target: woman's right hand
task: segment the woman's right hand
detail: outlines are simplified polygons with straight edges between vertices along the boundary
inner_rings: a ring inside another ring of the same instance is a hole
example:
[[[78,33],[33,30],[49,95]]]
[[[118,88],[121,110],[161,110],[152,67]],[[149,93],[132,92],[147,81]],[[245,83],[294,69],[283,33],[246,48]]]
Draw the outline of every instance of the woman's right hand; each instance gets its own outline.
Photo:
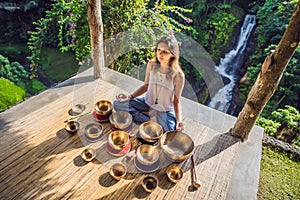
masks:
[[[117,95],[116,98],[119,102],[123,102],[130,101],[131,100],[131,96],[123,94],[124,93],[121,93]]]

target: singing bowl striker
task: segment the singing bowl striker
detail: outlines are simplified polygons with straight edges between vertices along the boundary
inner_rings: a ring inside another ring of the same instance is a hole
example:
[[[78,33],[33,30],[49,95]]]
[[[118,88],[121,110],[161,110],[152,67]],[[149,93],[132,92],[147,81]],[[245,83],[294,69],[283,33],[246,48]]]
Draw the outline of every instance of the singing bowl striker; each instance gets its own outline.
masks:
[[[171,165],[167,168],[166,172],[168,179],[172,182],[176,183],[180,181],[181,180],[183,176],[183,172],[180,166],[176,165]]]
[[[159,158],[159,154],[157,149],[156,147],[151,145],[144,144],[140,146],[139,146],[136,152],[136,157],[139,163],[141,163],[143,165],[148,166],[153,164],[157,162]]]
[[[80,127],[79,122],[75,121],[68,121],[65,126],[66,131],[70,133],[70,134],[74,134],[78,131]]]
[[[118,130],[110,133],[108,137],[108,142],[111,147],[116,150],[121,150],[130,142],[129,139],[129,135],[124,131]]]
[[[117,129],[125,129],[131,125],[133,120],[131,114],[129,112],[123,111],[118,111],[114,112],[110,115],[109,120],[112,126]]]
[[[112,177],[116,180],[120,180],[121,179],[126,175],[127,171],[127,170],[126,166],[121,163],[116,163],[111,166],[113,167],[111,167],[109,172]]]
[[[139,127],[139,133],[142,139],[143,139],[148,142],[156,142],[163,134],[163,129],[161,125],[155,122],[149,121],[142,123]]]
[[[164,134],[160,139],[159,142],[161,147],[164,154],[173,161],[176,162],[181,162],[185,160],[192,152],[194,148],[194,142],[190,136],[183,132],[173,130],[175,131],[169,131]]]
[[[104,116],[109,115],[112,113],[113,106],[111,102],[107,100],[102,100],[98,101],[95,105],[95,109],[94,109],[97,114],[100,115]]]

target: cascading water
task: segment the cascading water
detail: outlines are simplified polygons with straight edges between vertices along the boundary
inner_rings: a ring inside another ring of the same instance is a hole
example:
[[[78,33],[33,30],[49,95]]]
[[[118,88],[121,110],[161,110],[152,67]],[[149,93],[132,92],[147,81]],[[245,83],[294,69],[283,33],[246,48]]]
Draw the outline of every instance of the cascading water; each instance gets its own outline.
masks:
[[[255,24],[255,15],[246,15],[243,24],[241,28],[240,33],[236,47],[225,55],[225,57],[221,59],[219,65],[215,67],[215,71],[221,75],[224,78],[229,80],[229,83],[219,90],[212,98],[208,105],[208,106],[216,109],[223,112],[227,112],[231,102],[233,90],[239,78],[236,74],[237,69],[239,69],[244,62],[244,58],[243,54],[245,49],[247,45],[248,40]]]

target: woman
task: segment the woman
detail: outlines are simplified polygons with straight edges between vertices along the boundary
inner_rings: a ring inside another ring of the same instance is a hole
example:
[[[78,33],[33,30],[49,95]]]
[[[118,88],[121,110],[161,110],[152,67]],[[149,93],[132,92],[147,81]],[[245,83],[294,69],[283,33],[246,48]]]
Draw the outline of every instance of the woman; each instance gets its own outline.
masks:
[[[184,74],[179,64],[179,47],[177,41],[172,37],[164,36],[158,40],[155,49],[155,57],[149,61],[147,65],[144,84],[138,88],[130,95],[121,94],[117,95],[117,101],[114,101],[114,108],[116,111],[120,110],[127,111],[132,115],[135,122],[139,124],[150,120],[158,122],[163,127],[164,131],[173,130],[183,130],[184,127],[182,121],[180,97],[181,97],[185,79]],[[136,98],[145,93],[146,92],[145,97]]]

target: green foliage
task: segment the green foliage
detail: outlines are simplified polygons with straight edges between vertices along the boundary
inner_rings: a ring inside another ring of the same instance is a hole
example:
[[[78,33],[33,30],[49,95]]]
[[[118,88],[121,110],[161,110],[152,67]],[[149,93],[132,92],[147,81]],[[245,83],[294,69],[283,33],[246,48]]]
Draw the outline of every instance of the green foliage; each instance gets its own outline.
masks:
[[[291,159],[285,154],[275,150],[270,147],[264,147],[263,145],[262,157],[261,161],[259,186],[258,197],[259,200],[272,199],[279,199],[292,200],[299,199],[300,193],[299,187],[300,177],[300,162],[295,161]]]
[[[17,62],[12,62],[10,63],[8,59],[0,54],[0,77],[3,77],[11,81],[18,86],[26,90],[29,94],[34,94],[46,88],[43,84],[36,80],[31,80],[30,77],[30,73],[24,69],[24,67]]]
[[[17,86],[12,82],[2,77],[0,77],[0,111],[2,111],[8,108],[9,108],[9,106],[13,105],[17,102],[22,101],[26,96],[26,92],[21,87]]]
[[[292,106],[286,105],[284,109],[280,108],[275,111],[272,112],[272,115],[267,118],[261,117],[259,117],[256,123],[258,125],[263,127],[264,129],[264,133],[268,135],[274,136],[276,138],[289,143],[296,146],[300,147],[300,114],[298,110]]]
[[[275,136],[274,135],[277,131],[277,130],[280,126],[281,124],[278,122],[274,121],[270,119],[266,119],[266,118],[260,116],[257,120],[256,123],[258,125],[264,128],[264,133],[271,136]]]
[[[51,10],[47,11],[45,18],[40,19],[34,23],[36,27],[35,30],[30,32],[30,38],[28,42],[29,49],[33,52],[30,57],[32,69],[40,65],[40,57],[42,45],[51,38],[48,37],[50,31],[55,32],[58,39],[58,46],[62,52],[69,51],[75,51],[76,59],[79,61],[83,61],[90,52],[90,40],[86,9],[87,7],[87,1],[83,0],[76,0],[68,2],[63,0],[55,0],[52,4]],[[104,27],[104,39],[109,38],[130,28],[135,27],[158,27],[172,31],[178,31],[189,28],[173,18],[172,15],[175,15],[185,21],[192,22],[189,18],[185,17],[183,13],[191,12],[191,10],[186,9],[175,6],[170,6],[166,5],[165,1],[157,1],[151,8],[149,4],[149,0],[127,1],[105,0],[102,3],[102,8]],[[134,61],[131,57],[138,53],[140,60],[146,52],[134,52],[131,54],[122,56],[128,61],[123,61],[119,64],[115,64],[112,66],[120,65],[124,63],[134,63]]]
[[[237,24],[239,21],[234,15],[225,11],[219,10],[218,10],[211,15],[210,15],[205,24],[206,30],[207,30],[206,34],[202,35],[204,36],[204,41],[203,45],[205,45],[208,49],[213,58],[219,58],[221,55],[221,51],[220,47],[224,47],[227,43],[229,39],[232,35],[234,28]]]

